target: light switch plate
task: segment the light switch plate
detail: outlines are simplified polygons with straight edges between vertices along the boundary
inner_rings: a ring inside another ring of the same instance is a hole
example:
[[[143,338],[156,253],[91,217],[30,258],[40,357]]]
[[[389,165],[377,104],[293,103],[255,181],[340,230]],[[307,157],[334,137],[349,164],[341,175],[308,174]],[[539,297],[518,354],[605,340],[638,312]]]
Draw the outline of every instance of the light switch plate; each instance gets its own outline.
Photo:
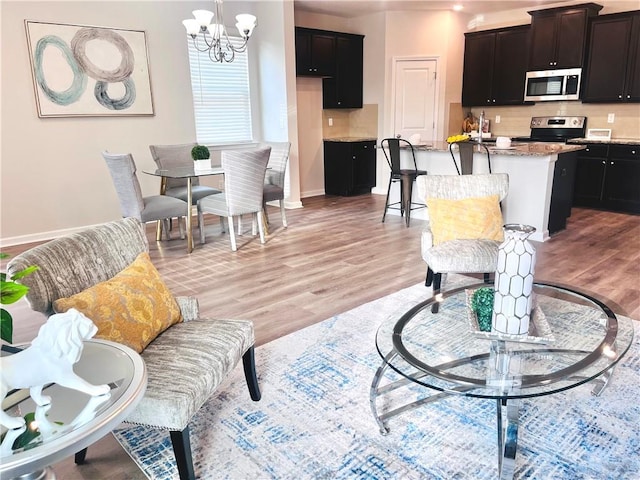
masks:
[[[615,119],[615,114],[613,113],[609,113],[607,119],[607,123],[614,123]]]

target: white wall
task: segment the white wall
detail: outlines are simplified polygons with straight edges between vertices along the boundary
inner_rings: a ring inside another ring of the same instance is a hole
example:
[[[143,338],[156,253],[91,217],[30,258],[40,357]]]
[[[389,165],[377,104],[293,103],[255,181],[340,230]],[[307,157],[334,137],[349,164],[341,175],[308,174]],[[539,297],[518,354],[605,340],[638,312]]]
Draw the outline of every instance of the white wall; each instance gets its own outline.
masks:
[[[298,110],[299,173],[301,198],[315,196],[324,194],[324,171],[323,148],[322,119],[322,82],[321,78],[297,77],[296,82],[296,91]],[[295,26],[345,32],[359,33],[350,28],[348,19],[334,16],[298,11],[294,11]]]
[[[0,236],[3,246],[51,238],[95,224],[103,223],[120,217],[119,205],[110,176],[100,152],[105,149],[115,152],[132,152],[137,166],[144,195],[156,194],[159,188],[159,178],[143,174],[142,170],[155,167],[147,145],[195,142],[195,133],[185,31],[180,20],[191,17],[191,11],[197,8],[212,8],[212,1],[42,2],[2,1],[1,24],[2,65],[1,80],[1,203]],[[122,117],[38,118],[36,108],[24,26],[24,19],[40,21],[146,30],[155,115],[151,117]],[[253,10],[258,17],[258,24],[250,43],[250,61],[254,63],[264,41],[263,54],[272,61],[259,63],[261,86],[269,85],[269,95],[255,94],[254,109],[259,112],[256,133],[285,141],[295,132],[296,98],[292,93],[295,83],[293,40],[293,5],[289,1],[264,1],[224,2],[225,23],[233,29],[235,13]],[[299,195],[296,177],[292,182],[291,195]],[[297,161],[297,151],[292,151],[292,158]],[[299,204],[299,197],[292,200]]]

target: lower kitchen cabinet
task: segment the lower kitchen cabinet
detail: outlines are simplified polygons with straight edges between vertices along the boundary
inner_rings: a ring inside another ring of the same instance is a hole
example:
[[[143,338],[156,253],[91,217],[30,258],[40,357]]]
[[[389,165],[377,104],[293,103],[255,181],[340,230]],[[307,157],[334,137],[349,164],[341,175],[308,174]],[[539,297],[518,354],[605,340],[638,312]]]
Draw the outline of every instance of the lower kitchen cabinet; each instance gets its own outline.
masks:
[[[573,202],[575,173],[577,160],[577,152],[570,152],[560,154],[555,164],[548,225],[549,234],[551,235],[566,228],[566,224],[567,218],[571,216],[571,210]]]
[[[640,213],[640,145],[624,145],[588,144],[586,149],[578,152],[574,193],[574,206],[589,207],[621,212]]]
[[[348,196],[369,193],[376,183],[376,153],[374,140],[356,141],[342,141],[324,140],[324,166],[325,194],[332,195]]]

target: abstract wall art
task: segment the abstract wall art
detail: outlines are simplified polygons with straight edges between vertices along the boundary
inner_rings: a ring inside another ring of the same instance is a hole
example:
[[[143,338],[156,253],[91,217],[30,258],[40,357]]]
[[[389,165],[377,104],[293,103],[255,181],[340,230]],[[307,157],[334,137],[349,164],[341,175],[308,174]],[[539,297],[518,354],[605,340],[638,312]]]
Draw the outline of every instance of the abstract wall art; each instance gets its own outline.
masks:
[[[50,23],[25,20],[25,25],[37,107],[38,117],[108,116],[154,115],[145,31],[140,31],[114,28]]]

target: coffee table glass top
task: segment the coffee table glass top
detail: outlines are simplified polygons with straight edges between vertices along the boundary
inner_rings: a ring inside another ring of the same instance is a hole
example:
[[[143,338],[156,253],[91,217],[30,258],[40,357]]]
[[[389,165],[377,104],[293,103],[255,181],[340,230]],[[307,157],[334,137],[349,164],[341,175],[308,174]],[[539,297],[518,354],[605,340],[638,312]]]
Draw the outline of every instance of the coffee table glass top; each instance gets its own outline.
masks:
[[[536,302],[547,324],[542,341],[509,341],[486,338],[473,327],[470,321],[466,290],[479,288],[488,284],[477,284],[442,293],[438,313],[432,313],[432,306],[438,300],[431,298],[417,305],[402,315],[390,317],[379,328],[376,338],[378,351],[392,369],[414,382],[442,391],[483,398],[520,398],[548,394],[574,387],[598,377],[613,366],[626,353],[633,339],[633,322],[625,318],[617,318],[607,306],[585,294],[564,287],[541,284],[535,284]]]

